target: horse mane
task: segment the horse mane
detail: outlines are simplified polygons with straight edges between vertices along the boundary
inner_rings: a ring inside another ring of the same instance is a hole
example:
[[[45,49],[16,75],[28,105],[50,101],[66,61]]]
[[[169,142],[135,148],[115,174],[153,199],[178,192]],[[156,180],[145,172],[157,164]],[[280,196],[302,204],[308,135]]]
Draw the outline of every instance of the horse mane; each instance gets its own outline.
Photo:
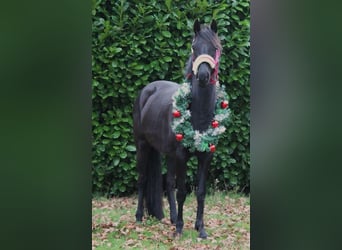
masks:
[[[200,31],[196,36],[198,36],[205,40],[210,42],[213,46],[221,51],[222,51],[222,46],[219,38],[217,34],[214,31],[213,32],[209,26],[206,25],[202,27]],[[185,73],[185,78],[187,79],[191,79],[192,75],[192,65],[193,61],[192,54],[190,54],[189,58],[186,64]],[[193,38],[194,41],[195,37],[195,35]]]

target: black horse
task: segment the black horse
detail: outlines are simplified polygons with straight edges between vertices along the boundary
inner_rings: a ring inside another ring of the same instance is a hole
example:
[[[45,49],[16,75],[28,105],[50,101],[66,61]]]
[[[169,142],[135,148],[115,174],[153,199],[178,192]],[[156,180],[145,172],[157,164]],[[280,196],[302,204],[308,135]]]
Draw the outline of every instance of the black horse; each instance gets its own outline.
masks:
[[[193,154],[198,158],[197,183],[197,188],[196,192],[198,205],[195,228],[199,233],[199,237],[206,238],[207,234],[204,228],[203,214],[206,191],[206,181],[209,167],[213,156],[213,152],[191,152],[178,141],[171,127],[173,117],[172,102],[172,95],[179,89],[180,85],[169,81],[155,81],[144,87],[135,101],[133,114],[134,126],[134,135],[137,151],[137,168],[139,173],[138,184],[138,203],[136,215],[136,221],[142,221],[145,205],[149,214],[159,219],[164,218],[162,207],[162,185],[161,162],[160,153],[165,154],[167,165],[167,195],[170,206],[170,216],[171,222],[176,224],[176,234],[181,235],[183,228],[183,206],[186,196],[186,187],[185,183],[187,166],[187,162]],[[216,89],[214,84],[217,80],[219,55],[222,48],[217,33],[217,25],[214,19],[209,26],[201,26],[197,20],[194,24],[194,36],[192,44],[192,53],[187,64],[185,74],[191,85],[191,104],[189,108],[191,115],[191,123],[194,130],[205,131],[211,123],[213,119],[216,100]],[[177,214],[174,190],[177,186],[177,194],[178,214]]]

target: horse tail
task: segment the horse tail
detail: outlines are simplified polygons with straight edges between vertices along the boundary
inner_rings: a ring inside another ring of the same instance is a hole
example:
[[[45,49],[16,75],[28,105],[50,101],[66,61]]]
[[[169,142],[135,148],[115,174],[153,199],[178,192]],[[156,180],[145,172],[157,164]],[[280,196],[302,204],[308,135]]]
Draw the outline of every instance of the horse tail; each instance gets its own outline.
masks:
[[[146,182],[146,187],[145,198],[146,206],[148,214],[155,217],[160,220],[164,218],[162,196],[163,192],[162,187],[162,180],[161,161],[160,154],[158,151],[151,147],[148,157],[148,161],[146,171],[147,169]]]
[[[150,145],[148,143],[145,139],[144,133],[141,130],[141,110],[144,106],[149,96],[154,93],[156,89],[154,89],[147,91],[145,89],[139,92],[138,96],[134,104],[133,111],[133,127],[134,137],[137,147],[137,154],[139,155],[138,164],[139,177],[138,186],[140,181],[140,185],[143,190],[143,197],[145,205],[147,209],[148,214],[155,217],[160,220],[164,217],[163,211],[162,194],[162,181],[161,160],[160,153]],[[141,217],[144,211],[140,211],[140,215]]]

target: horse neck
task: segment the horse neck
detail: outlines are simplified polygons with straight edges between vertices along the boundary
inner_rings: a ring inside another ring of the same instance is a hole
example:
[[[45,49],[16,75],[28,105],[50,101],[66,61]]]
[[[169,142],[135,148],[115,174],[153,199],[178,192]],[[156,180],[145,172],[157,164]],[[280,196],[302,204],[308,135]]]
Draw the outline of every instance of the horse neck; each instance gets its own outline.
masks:
[[[205,87],[200,87],[196,79],[192,79],[192,92],[191,109],[190,107],[191,113],[191,118],[192,116],[191,122],[194,130],[198,130],[201,132],[207,130],[213,119],[214,115],[216,100],[216,88],[214,84],[210,84]]]

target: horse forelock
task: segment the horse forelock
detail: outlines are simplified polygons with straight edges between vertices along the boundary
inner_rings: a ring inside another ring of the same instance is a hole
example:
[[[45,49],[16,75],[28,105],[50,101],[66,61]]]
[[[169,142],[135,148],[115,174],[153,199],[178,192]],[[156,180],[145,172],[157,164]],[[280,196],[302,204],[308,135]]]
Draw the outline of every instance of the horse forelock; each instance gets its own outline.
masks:
[[[199,31],[201,32],[199,32],[195,35],[194,39],[195,41],[196,37],[199,37],[203,39],[209,43],[211,43],[211,45],[217,49],[222,50],[222,48],[220,40],[217,34],[207,26],[206,26]]]

